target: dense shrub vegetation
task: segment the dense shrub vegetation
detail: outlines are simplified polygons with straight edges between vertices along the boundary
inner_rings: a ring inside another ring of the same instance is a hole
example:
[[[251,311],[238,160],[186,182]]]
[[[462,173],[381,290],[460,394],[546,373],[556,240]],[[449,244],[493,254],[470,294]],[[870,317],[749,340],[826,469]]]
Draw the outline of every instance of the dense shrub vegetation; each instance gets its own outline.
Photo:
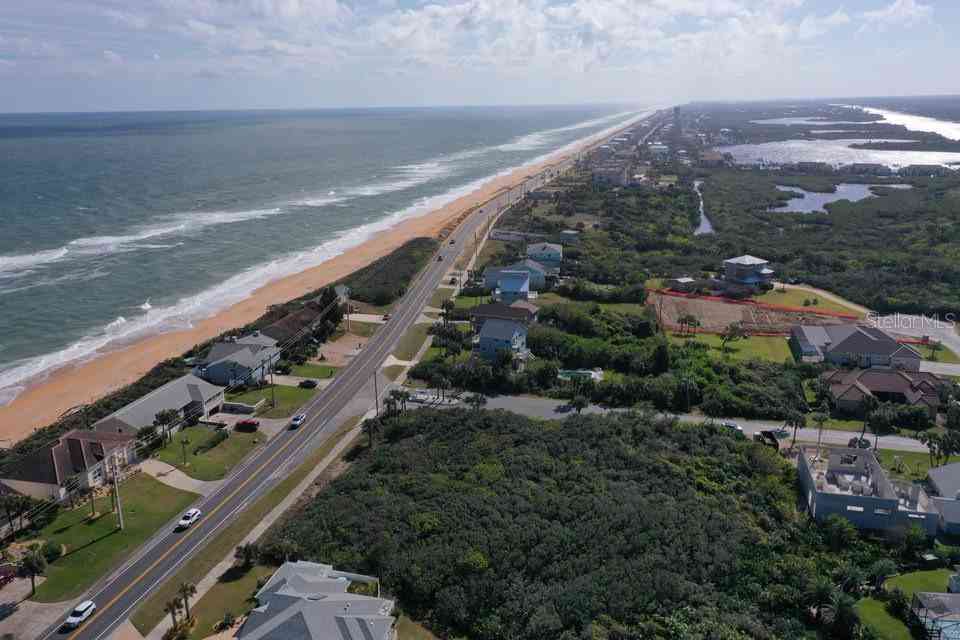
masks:
[[[437,250],[438,242],[432,238],[421,237],[410,240],[394,251],[346,277],[340,282],[349,287],[351,299],[379,306],[390,304],[403,294],[413,279],[430,259]]]
[[[806,607],[842,576],[859,569],[861,575],[886,552],[877,545],[861,541],[845,520],[820,530],[795,510],[794,470],[765,448],[706,427],[680,425],[644,414],[571,418],[561,423],[542,423],[504,412],[419,410],[384,422],[381,443],[362,453],[348,473],[267,533],[264,544],[345,569],[379,576],[404,609],[442,633],[479,640],[510,638],[576,639],[580,638],[763,639],[804,637],[815,622]],[[819,621],[827,637],[851,638],[857,625],[850,598],[838,598],[838,614]]]

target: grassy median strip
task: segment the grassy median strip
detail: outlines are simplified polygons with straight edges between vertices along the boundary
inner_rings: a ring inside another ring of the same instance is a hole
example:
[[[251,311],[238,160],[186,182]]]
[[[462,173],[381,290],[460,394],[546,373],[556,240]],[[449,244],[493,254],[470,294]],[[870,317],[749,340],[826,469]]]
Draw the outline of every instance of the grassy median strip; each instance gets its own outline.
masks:
[[[196,584],[205,576],[253,530],[328,454],[345,435],[359,423],[360,417],[350,419],[302,464],[268,493],[242,512],[226,527],[215,536],[190,560],[156,589],[136,610],[131,619],[136,628],[145,636],[165,617],[164,605],[177,596],[176,592],[179,585],[185,582]]]
[[[427,337],[430,325],[426,323],[412,325],[402,337],[398,343],[393,355],[399,360],[408,361],[413,359],[425,341]]]
[[[89,503],[79,505],[76,509],[62,512],[48,525],[42,529],[37,537],[63,547],[65,554],[50,564],[46,572],[46,580],[38,586],[34,599],[39,602],[59,602],[77,597],[105,574],[113,569],[145,541],[197,498],[196,494],[172,488],[142,473],[121,484],[120,491],[125,527],[121,532],[116,526],[117,519],[108,496],[95,501],[96,516],[91,520]]]

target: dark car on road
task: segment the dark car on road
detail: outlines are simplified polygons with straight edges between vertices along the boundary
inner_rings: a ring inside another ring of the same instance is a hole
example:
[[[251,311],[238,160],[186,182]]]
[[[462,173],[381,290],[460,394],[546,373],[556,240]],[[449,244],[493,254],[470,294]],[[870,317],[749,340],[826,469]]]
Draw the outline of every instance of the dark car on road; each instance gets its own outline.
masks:
[[[853,448],[866,449],[870,449],[871,445],[869,441],[865,438],[854,437],[850,439],[848,443],[848,447]]]

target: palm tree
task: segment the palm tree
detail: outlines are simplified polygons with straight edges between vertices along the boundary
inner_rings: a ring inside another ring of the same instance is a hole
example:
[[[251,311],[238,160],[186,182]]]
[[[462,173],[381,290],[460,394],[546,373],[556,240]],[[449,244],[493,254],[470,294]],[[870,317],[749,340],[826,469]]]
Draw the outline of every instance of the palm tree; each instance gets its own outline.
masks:
[[[482,407],[486,405],[488,401],[486,396],[481,393],[471,394],[467,399],[467,402],[474,410],[479,411]]]
[[[699,388],[694,379],[687,375],[682,375],[678,381],[678,389],[684,402],[684,411],[689,411],[692,404],[692,398],[699,392]]]
[[[30,549],[21,559],[18,569],[18,573],[23,577],[29,577],[31,584],[31,595],[35,594],[36,589],[35,584],[36,577],[43,574],[47,566],[46,558],[37,549]]]
[[[384,398],[384,402],[385,416],[392,417],[398,414],[398,404],[395,398],[391,397]]]
[[[860,436],[860,440],[864,439],[865,434],[871,414],[876,409],[879,403],[873,394],[864,396],[860,403],[860,408],[863,415],[863,427]]]
[[[406,410],[406,400],[405,396],[409,397],[409,393],[405,391],[397,389],[394,389],[390,391],[389,397],[393,400],[398,411],[402,412]]]
[[[164,612],[169,613],[172,620],[173,628],[176,628],[178,624],[177,615],[179,611],[180,607],[180,603],[178,599],[173,599],[164,604]]]
[[[790,411],[787,418],[786,423],[787,427],[792,427],[793,431],[793,436],[791,446],[791,450],[796,444],[798,430],[806,425],[806,416],[798,411]]]
[[[810,416],[811,420],[817,425],[818,431],[818,441],[817,441],[818,457],[821,446],[823,426],[829,418],[828,414],[825,410],[826,406],[821,406],[819,410]]]
[[[829,602],[837,590],[831,580],[828,577],[820,575],[808,589],[804,595],[808,605],[816,609],[815,620],[820,623],[824,606]]]
[[[451,384],[449,379],[447,377],[440,375],[442,376],[438,376],[435,382],[439,397],[442,402],[443,399],[443,391],[450,388]]]
[[[442,312],[442,316],[444,327],[449,323],[449,318],[450,314],[455,307],[455,304],[452,299],[444,300],[441,306]]]
[[[570,406],[574,408],[579,415],[589,404],[589,400],[585,396],[581,394],[576,394],[570,401]]]
[[[850,596],[837,590],[823,608],[822,622],[831,629],[833,636],[845,638],[851,636],[858,623],[858,615],[855,609],[855,600]]]
[[[253,564],[259,554],[259,546],[255,543],[245,543],[237,546],[235,550],[235,558],[244,569],[249,569]]]
[[[181,597],[185,611],[186,619],[190,621],[191,617],[189,603],[189,599],[198,592],[195,585],[189,582],[183,582],[178,588],[178,593]]]

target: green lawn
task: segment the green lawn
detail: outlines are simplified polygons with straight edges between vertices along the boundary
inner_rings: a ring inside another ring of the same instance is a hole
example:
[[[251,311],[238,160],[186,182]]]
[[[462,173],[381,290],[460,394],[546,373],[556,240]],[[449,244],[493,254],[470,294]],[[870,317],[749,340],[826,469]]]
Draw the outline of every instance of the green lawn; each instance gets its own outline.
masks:
[[[863,622],[879,635],[882,640],[911,640],[912,636],[903,622],[889,614],[885,608],[885,603],[872,598],[864,598],[857,603],[856,608]]]
[[[350,330],[350,334],[362,337],[372,337],[382,325],[377,323],[355,321],[351,320],[349,324]],[[346,328],[346,322],[342,322],[341,327],[345,332]]]
[[[427,337],[430,325],[425,323],[413,325],[401,338],[393,354],[398,359],[407,361],[412,359],[423,344]]]
[[[188,475],[199,480],[209,481],[223,479],[229,470],[244,458],[254,448],[267,438],[260,433],[245,433],[231,430],[227,439],[209,450],[198,454],[193,451],[198,445],[211,440],[216,436],[215,430],[205,426],[193,426],[176,433],[170,442],[157,452],[157,458],[179,469]],[[185,438],[188,443],[184,448],[181,443]],[[184,463],[184,451],[187,455]]]
[[[892,476],[906,480],[914,480],[921,481],[925,479],[929,466],[929,454],[921,452],[913,452],[882,449],[876,453],[881,464]],[[895,464],[895,458],[899,458],[900,464]]]
[[[219,577],[217,581],[206,594],[192,605],[191,610],[196,615],[196,623],[189,637],[194,640],[200,640],[214,633],[214,625],[221,620],[229,610],[237,619],[247,614],[255,604],[251,597],[256,592],[258,578],[268,578],[276,571],[276,567],[267,567],[257,565],[245,572],[232,568]]]
[[[178,586],[184,582],[197,583],[245,538],[249,532],[273,510],[330,452],[343,437],[360,422],[359,416],[350,419],[318,449],[311,454],[305,461],[270,491],[236,516],[229,527],[223,529],[207,543],[202,554],[197,555],[190,559],[172,576],[163,583],[135,610],[131,620],[142,635],[147,636],[165,614],[163,610],[166,603],[175,597]]]
[[[268,401],[262,407],[258,415],[265,418],[284,418],[292,415],[316,393],[318,389],[303,389],[296,387],[277,385],[268,385],[260,389],[256,389],[237,394],[227,394],[227,401],[239,402],[253,405],[264,398]],[[271,406],[270,402],[273,395],[275,389],[276,407]]]
[[[47,580],[39,585],[34,599],[40,602],[58,602],[75,598],[115,567],[158,530],[183,511],[199,497],[195,494],[174,489],[141,472],[119,486],[125,525],[123,532],[116,529],[116,516],[112,511],[109,497],[97,500],[95,504],[99,517],[90,522],[90,508],[88,502],[74,510],[63,512],[39,533],[38,538],[65,546],[66,554],[48,566],[46,573]]]
[[[935,569],[918,571],[894,577],[887,580],[884,585],[886,589],[891,590],[895,588],[901,589],[909,601],[915,592],[921,591],[936,592],[942,592],[946,590],[949,576],[954,572],[949,569]]]
[[[917,350],[921,355],[924,360],[927,360],[953,364],[960,364],[960,357],[954,352],[944,345],[941,345],[935,352],[929,344],[911,344],[910,346]]]
[[[712,354],[719,358],[725,357],[734,360],[766,360],[781,363],[792,357],[786,338],[781,337],[752,336],[742,340],[728,343],[726,353],[721,353],[721,340],[719,336],[707,334],[700,334],[690,337],[684,337],[674,334],[670,334],[670,341],[676,344],[683,344],[690,341],[702,342],[708,345]]]
[[[296,376],[321,379],[334,377],[338,371],[338,368],[329,365],[313,363],[308,363],[301,365],[293,365],[291,374]]]
[[[571,299],[554,292],[541,292],[533,302],[538,306],[543,307],[541,306],[552,304],[562,304],[575,302]]]
[[[489,296],[465,296],[461,295],[454,299],[456,309],[470,309],[476,306],[487,303],[489,300]]]
[[[789,289],[783,290],[777,288],[753,298],[758,301],[769,304],[794,307],[806,307],[813,311],[819,310],[852,314],[862,318],[862,314],[853,308],[825,298],[821,297],[814,293],[808,291],[796,289]],[[805,300],[810,302],[809,306],[804,304]]]
[[[454,291],[453,289],[444,287],[438,289],[434,292],[428,305],[431,307],[440,308],[443,302],[452,298]]]
[[[601,308],[623,314],[633,314],[638,315],[644,313],[646,307],[644,304],[634,303],[600,303]]]
[[[383,372],[386,377],[391,381],[396,381],[406,367],[403,365],[392,365],[383,368]]]
[[[437,640],[437,637],[421,625],[415,622],[405,615],[402,615],[398,618],[396,627],[397,635],[397,640]]]

